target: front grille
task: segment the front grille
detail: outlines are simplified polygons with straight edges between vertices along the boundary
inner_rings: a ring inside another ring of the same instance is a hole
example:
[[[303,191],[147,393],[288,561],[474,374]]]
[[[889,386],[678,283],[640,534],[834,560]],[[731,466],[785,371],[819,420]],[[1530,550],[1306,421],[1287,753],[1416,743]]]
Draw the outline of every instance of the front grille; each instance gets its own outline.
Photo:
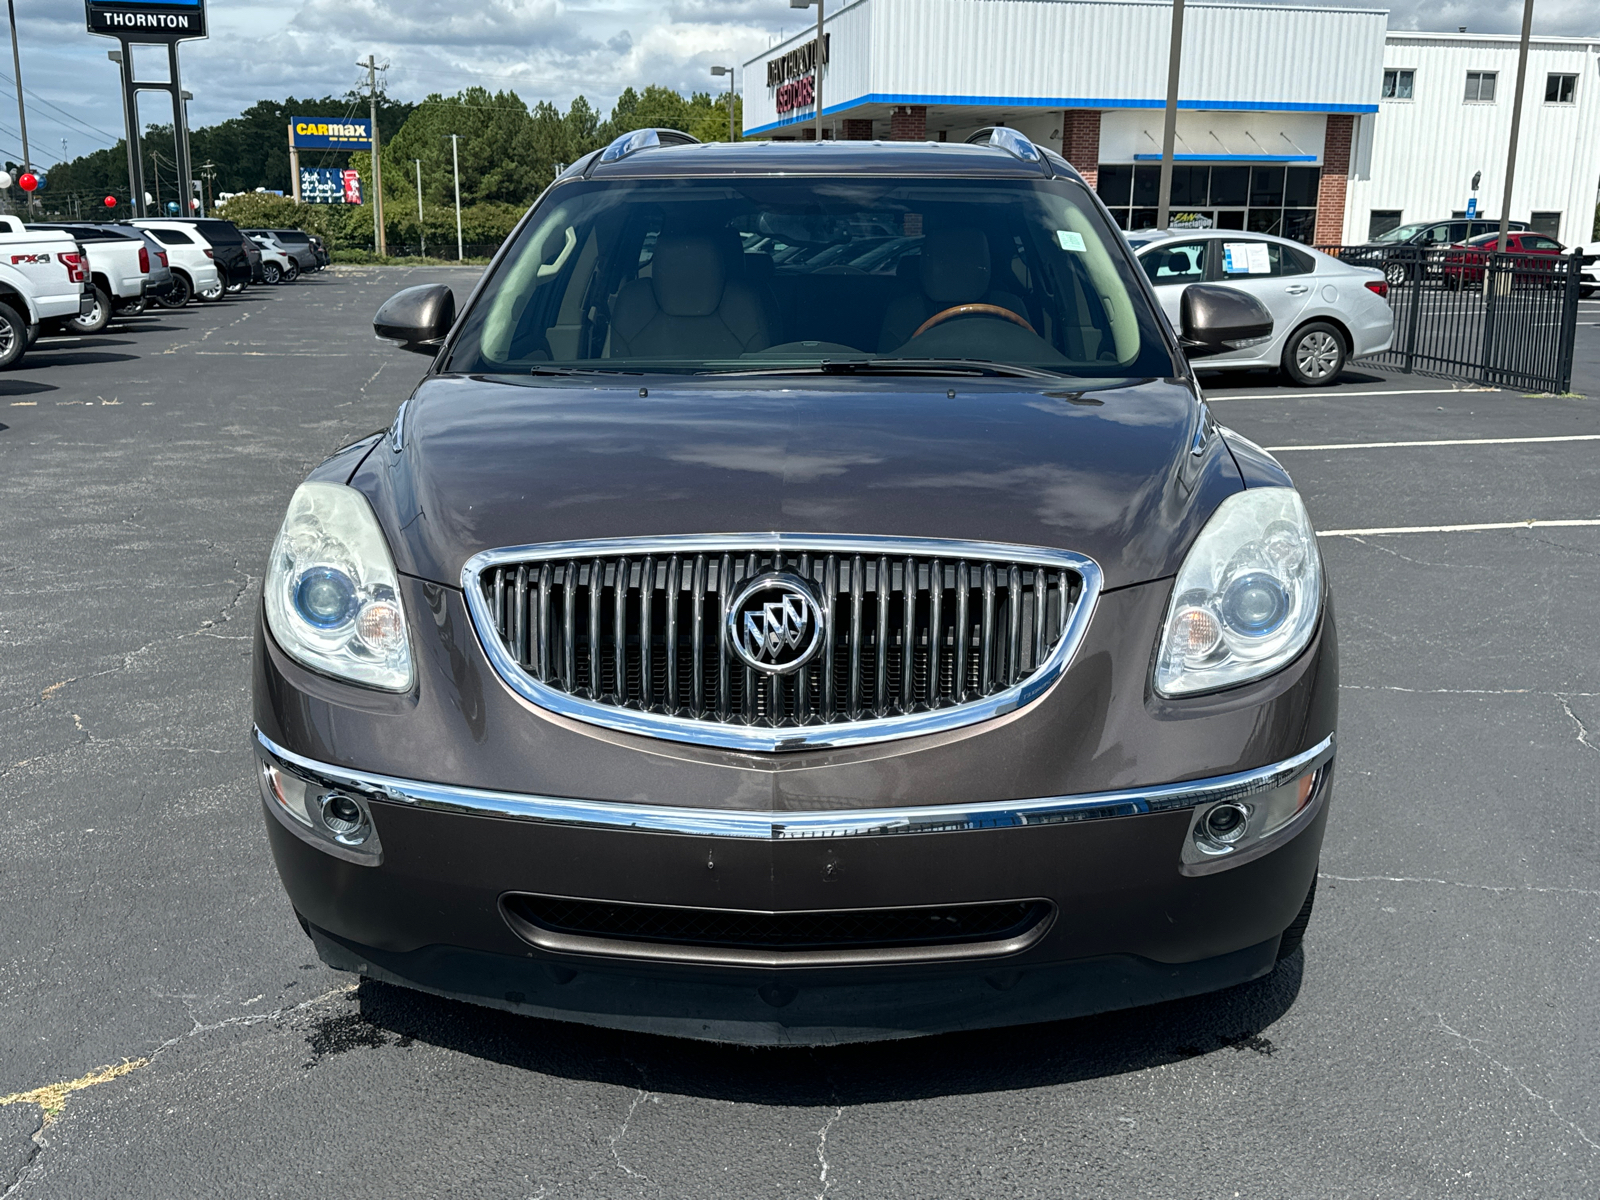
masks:
[[[843,552],[798,546],[675,552],[664,543],[637,553],[503,559],[500,551],[464,583],[480,592],[473,611],[522,674],[542,687],[605,708],[756,729],[788,729],[864,722],[958,708],[1014,689],[1048,665],[1070,627],[1084,589],[1084,572],[1049,561],[1077,557],[1041,551],[1040,561],[959,554]],[[741,582],[776,570],[810,579],[826,614],[824,644],[808,665],[789,675],[756,672],[736,656],[725,635],[725,607]]]
[[[587,938],[740,949],[800,951],[950,945],[1006,941],[1031,929],[1049,914],[1050,905],[1041,899],[919,908],[793,912],[767,912],[694,909],[530,895],[508,896],[505,904],[512,915],[540,929]]]

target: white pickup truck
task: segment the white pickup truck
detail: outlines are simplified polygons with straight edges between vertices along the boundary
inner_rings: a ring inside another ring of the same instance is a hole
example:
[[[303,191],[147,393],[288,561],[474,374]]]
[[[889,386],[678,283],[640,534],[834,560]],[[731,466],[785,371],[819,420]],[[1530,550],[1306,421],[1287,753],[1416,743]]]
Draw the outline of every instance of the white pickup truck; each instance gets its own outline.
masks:
[[[107,326],[116,310],[137,303],[144,293],[150,268],[149,257],[142,238],[136,233],[107,226],[84,223],[37,223],[24,226],[16,217],[0,215],[0,225],[13,232],[61,232],[77,241],[87,253],[95,301],[89,313],[60,322],[57,331],[79,335],[97,334]]]
[[[66,232],[52,230],[34,232],[12,226],[0,217],[0,370],[16,365],[38,334],[42,323],[80,317],[91,312],[95,301],[87,257],[81,245]]]

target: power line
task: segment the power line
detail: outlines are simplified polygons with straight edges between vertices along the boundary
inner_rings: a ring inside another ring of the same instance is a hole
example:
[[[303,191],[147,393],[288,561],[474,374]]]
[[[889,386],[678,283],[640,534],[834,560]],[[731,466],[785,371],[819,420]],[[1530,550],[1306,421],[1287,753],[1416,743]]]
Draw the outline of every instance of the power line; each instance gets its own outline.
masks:
[[[110,138],[113,144],[120,139],[120,135],[111,134],[82,120],[39,95],[31,89],[24,86],[23,93],[49,108],[74,121],[86,129],[96,133],[101,136]],[[14,88],[14,80],[0,71],[0,81]]]

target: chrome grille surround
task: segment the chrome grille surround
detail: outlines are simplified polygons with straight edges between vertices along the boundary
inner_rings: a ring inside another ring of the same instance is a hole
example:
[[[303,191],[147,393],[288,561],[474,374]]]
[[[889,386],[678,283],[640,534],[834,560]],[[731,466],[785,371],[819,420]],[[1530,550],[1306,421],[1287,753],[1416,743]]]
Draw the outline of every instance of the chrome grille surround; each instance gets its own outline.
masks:
[[[525,545],[480,552],[463,564],[461,584],[479,641],[503,683],[529,702],[559,715],[629,733],[732,750],[775,752],[851,746],[942,732],[1010,713],[1039,699],[1067,669],[1093,615],[1104,577],[1092,558],[1068,551],[998,543],[854,535],[761,533],[646,537]],[[776,567],[798,572],[818,585],[831,619],[826,652],[787,681],[749,671],[723,642],[726,599],[740,581]],[[943,635],[915,642],[908,671],[897,635],[909,627],[920,637],[936,627]],[[624,570],[629,589],[622,605],[614,604],[615,581]],[[658,635],[676,648],[677,670],[670,669]],[[635,602],[648,572],[654,604]],[[966,679],[956,680],[953,660],[967,663]],[[929,587],[936,571],[945,586]]]

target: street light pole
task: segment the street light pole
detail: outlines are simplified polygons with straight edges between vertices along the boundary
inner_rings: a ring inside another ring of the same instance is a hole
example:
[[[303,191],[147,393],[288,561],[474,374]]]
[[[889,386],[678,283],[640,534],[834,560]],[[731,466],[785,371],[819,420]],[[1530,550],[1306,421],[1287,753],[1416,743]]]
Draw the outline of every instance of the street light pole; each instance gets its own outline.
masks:
[[[1182,29],[1184,0],[1173,0],[1169,53],[1169,70],[1165,112],[1156,227],[1165,231],[1170,225],[1170,195],[1173,170],[1182,40]]]
[[[790,0],[790,8],[806,9],[814,3],[818,9],[813,72],[814,82],[815,126],[815,139],[820,143],[823,139],[823,64],[825,56],[824,27],[824,14],[825,0]]]
[[[420,159],[415,159],[418,208],[418,225],[421,257],[426,258],[426,247],[425,232],[423,224],[423,209],[422,186],[420,164]]]
[[[462,231],[458,148],[458,134],[451,133],[455,196],[455,210],[458,240],[458,263],[464,256],[464,249]]]
[[[734,71],[733,66],[725,66],[717,65],[711,67],[711,75],[716,76],[727,76],[729,81],[728,104],[729,126],[729,141],[733,142],[739,140],[735,132],[734,105],[735,90]]]
[[[15,14],[14,0],[7,0],[11,38],[13,46],[14,74],[16,84],[24,173],[31,173],[31,166],[20,63],[20,53]],[[28,193],[28,205],[30,212],[35,210],[37,202],[35,193]]]

